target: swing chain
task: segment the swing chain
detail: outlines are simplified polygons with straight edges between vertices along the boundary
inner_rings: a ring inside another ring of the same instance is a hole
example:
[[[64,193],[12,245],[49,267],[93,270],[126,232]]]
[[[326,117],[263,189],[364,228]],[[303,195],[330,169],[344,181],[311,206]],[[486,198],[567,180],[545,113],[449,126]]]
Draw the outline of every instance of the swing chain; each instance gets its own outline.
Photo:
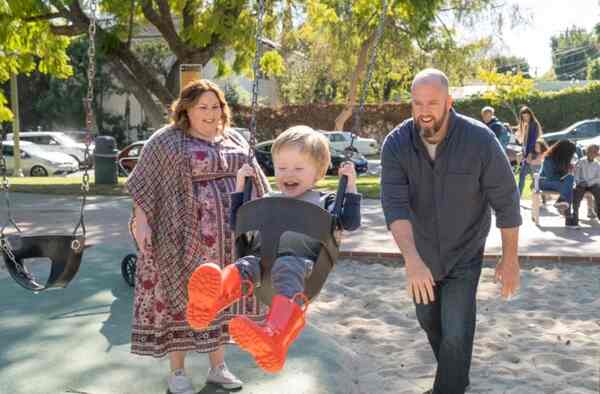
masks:
[[[82,198],[79,221],[73,232],[74,236],[81,227],[84,240],[86,235],[86,229],[84,219],[84,214],[87,197],[90,187],[90,178],[89,171],[92,161],[90,151],[90,146],[92,142],[92,131],[94,124],[94,111],[93,107],[94,91],[94,83],[96,75],[96,45],[95,41],[97,26],[97,0],[90,0],[90,13],[88,31],[89,40],[87,77],[88,83],[87,95],[84,99],[84,105],[86,113],[86,120],[85,125],[87,132],[85,146],[83,165],[84,171],[81,184]],[[72,242],[71,247],[74,251],[79,251],[83,245],[82,242],[76,239]]]
[[[371,51],[369,63],[367,69],[367,75],[363,81],[362,90],[359,102],[359,107],[358,112],[355,117],[351,135],[351,145],[346,149],[345,153],[348,159],[351,157],[354,145],[355,135],[361,127],[361,116],[364,111],[366,98],[368,91],[368,86],[372,77],[375,62],[379,43],[383,34],[387,10],[387,0],[382,0],[382,11]]]
[[[253,161],[254,161],[256,141],[256,125],[257,123],[256,116],[258,104],[258,92],[260,72],[260,63],[262,48],[262,39],[263,21],[265,10],[264,0],[258,0],[258,5],[257,28],[255,40],[256,42],[256,48],[253,66],[253,70],[254,78],[252,88],[252,98],[251,111],[252,113],[250,127],[250,135],[248,160],[248,164],[252,165]]]
[[[7,168],[6,159],[4,155],[4,146],[3,141],[6,136],[4,133],[2,136],[2,140],[0,140],[0,170],[2,174],[2,179],[1,190],[4,197],[7,210],[7,222],[5,222],[0,231],[0,237],[4,237],[4,232],[7,226],[10,224],[16,229],[18,233],[21,233],[21,230],[16,223],[12,215],[10,196],[9,192],[10,190],[10,183],[7,176]]]
[[[14,256],[13,250],[7,238],[3,237],[0,240],[0,248],[8,257],[11,261],[18,272],[20,274],[28,278],[32,278],[31,273],[25,269],[25,267],[17,260],[15,254]]]

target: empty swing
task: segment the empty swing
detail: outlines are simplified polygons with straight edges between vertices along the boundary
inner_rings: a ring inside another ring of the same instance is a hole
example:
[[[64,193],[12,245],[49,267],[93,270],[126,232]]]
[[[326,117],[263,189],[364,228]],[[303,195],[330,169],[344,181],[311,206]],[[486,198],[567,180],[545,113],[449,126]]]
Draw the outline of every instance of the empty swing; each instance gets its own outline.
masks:
[[[86,126],[87,130],[86,147],[84,159],[85,164],[81,187],[81,206],[79,220],[71,234],[49,235],[25,235],[16,223],[12,214],[6,160],[4,156],[2,140],[0,143],[0,171],[2,175],[2,191],[5,198],[7,218],[0,231],[0,247],[3,258],[8,271],[13,280],[26,289],[36,292],[54,288],[65,288],[78,272],[85,247],[86,231],[84,216],[87,194],[89,190],[89,172],[90,154],[89,149],[92,137],[91,131],[94,115],[92,105],[94,91],[95,63],[96,0],[91,0],[91,14],[89,28],[90,46],[88,50],[89,65],[88,70],[88,91],[84,102],[86,109]],[[26,268],[25,259],[46,258],[50,260],[50,273],[45,283],[40,283],[32,273]],[[9,225],[15,229],[17,233],[5,234],[6,230]],[[78,234],[80,228],[82,233]]]

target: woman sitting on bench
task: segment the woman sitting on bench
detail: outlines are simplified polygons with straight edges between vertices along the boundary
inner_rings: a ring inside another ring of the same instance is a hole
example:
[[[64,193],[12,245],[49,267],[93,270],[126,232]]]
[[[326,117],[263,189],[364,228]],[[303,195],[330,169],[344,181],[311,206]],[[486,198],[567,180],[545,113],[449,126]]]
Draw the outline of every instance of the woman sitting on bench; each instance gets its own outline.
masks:
[[[540,175],[540,187],[541,191],[552,191],[559,192],[560,196],[554,205],[564,217],[569,215],[571,206],[573,199],[573,193],[574,177],[571,173],[571,162],[576,151],[576,145],[567,140],[562,140],[553,145],[546,153],[544,158]]]

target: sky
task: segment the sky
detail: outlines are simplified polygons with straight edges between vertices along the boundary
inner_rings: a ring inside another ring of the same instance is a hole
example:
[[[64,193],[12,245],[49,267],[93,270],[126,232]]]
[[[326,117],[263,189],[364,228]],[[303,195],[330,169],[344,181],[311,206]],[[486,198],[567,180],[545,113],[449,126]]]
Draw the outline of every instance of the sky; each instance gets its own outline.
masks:
[[[517,4],[528,21],[512,28],[509,20],[505,19],[504,27],[500,36],[495,34],[495,50],[500,54],[509,56],[513,55],[526,58],[530,66],[530,71],[533,75],[540,76],[551,69],[552,65],[550,42],[551,37],[574,25],[590,31],[596,23],[600,23],[600,0],[504,0],[505,4],[509,6]],[[468,40],[479,35],[483,36],[495,33],[489,23],[482,22],[477,33],[464,38]]]
[[[510,30],[510,26],[505,26],[503,33],[504,48],[508,51],[508,55],[524,56],[528,61],[532,73],[539,76],[548,71],[552,65],[550,43],[550,37],[574,25],[585,28],[590,31],[596,23],[600,23],[600,0],[510,0],[512,4],[517,3],[530,15],[529,23]]]

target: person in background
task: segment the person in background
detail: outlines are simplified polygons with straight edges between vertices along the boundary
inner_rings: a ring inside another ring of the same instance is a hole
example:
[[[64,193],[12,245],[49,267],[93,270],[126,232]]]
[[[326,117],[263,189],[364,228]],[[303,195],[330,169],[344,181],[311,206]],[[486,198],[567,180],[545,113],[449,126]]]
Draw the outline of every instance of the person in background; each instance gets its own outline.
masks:
[[[541,191],[552,191],[559,192],[560,196],[554,205],[563,216],[568,216],[573,199],[573,194],[574,176],[570,173],[571,167],[571,161],[576,151],[575,144],[567,140],[561,140],[552,146],[546,153],[542,164],[542,168],[540,174],[540,182],[539,186]]]
[[[495,115],[495,111],[493,107],[489,106],[485,106],[481,111],[481,115],[482,119],[486,126],[492,130],[503,148],[506,152],[506,147],[510,141],[510,137],[509,133],[504,126],[498,119]]]
[[[573,213],[575,222],[578,222],[578,213],[581,201],[586,193],[589,192],[593,195],[595,202],[595,212],[593,207],[590,203],[590,199],[588,199],[588,218],[593,219],[600,213],[600,163],[595,160],[600,154],[600,146],[593,144],[587,148],[586,157],[579,160],[576,165],[575,174],[575,178],[576,186],[574,191],[573,204]]]
[[[537,174],[541,169],[542,164],[545,152],[547,152],[549,148],[543,139],[538,139],[535,144],[534,148],[534,152],[532,154],[530,159],[527,159],[527,163],[530,168],[532,173]],[[533,188],[533,182],[532,185]]]
[[[520,195],[522,195],[525,185],[527,175],[529,175],[533,178],[533,173],[529,164],[527,163],[533,158],[535,151],[535,142],[543,136],[542,128],[534,113],[528,107],[524,106],[520,111],[519,116],[519,124],[516,136],[519,141],[522,145],[523,158],[521,163],[518,187]]]

